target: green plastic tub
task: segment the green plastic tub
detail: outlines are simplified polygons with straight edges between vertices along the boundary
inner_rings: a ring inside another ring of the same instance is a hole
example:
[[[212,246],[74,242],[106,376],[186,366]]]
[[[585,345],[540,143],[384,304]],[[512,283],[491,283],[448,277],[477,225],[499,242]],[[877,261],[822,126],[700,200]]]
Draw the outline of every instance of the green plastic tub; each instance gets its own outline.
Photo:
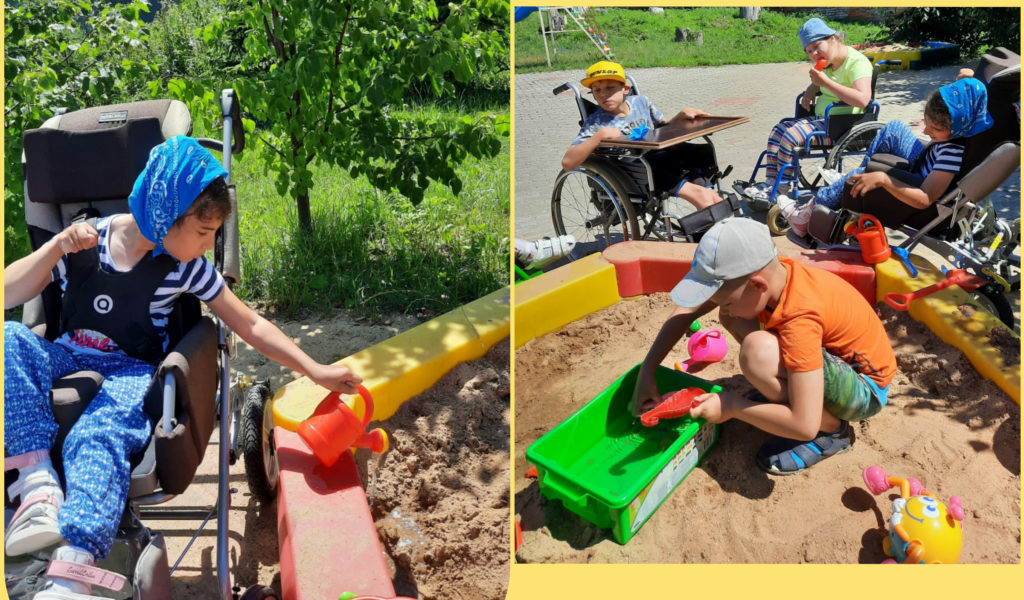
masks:
[[[631,415],[628,408],[639,370],[638,364],[576,412],[528,447],[525,458],[537,468],[540,491],[547,499],[561,501],[566,508],[601,528],[610,529],[616,542],[625,544],[702,459],[718,437],[718,426],[688,416],[676,419],[663,419],[654,427],[643,427],[638,418]],[[656,371],[659,392],[664,393],[688,387],[697,387],[712,392],[722,391],[720,387],[690,375],[659,366]]]

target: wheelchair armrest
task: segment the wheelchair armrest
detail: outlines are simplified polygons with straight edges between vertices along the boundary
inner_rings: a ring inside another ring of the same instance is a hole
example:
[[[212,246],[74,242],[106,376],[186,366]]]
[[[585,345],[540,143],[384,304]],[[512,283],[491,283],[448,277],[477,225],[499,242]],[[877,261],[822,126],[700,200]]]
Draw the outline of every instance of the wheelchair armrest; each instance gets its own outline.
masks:
[[[177,390],[176,422],[168,433],[162,423],[158,423],[154,433],[156,440],[157,472],[163,491],[170,494],[180,494],[190,484],[210,439],[215,422],[218,375],[217,334],[215,325],[210,317],[203,317],[175,346],[157,368],[155,385],[151,387],[151,393],[147,398],[147,412],[154,417],[162,412],[156,407],[161,405],[164,377],[174,377]]]

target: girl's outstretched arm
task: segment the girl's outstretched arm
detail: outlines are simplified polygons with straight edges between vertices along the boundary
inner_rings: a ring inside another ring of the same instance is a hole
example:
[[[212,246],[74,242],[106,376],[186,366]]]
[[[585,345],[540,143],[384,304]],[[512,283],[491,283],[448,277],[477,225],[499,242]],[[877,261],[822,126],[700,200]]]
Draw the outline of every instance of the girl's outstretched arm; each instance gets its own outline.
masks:
[[[219,295],[207,304],[213,313],[244,340],[265,356],[289,368],[305,375],[319,385],[331,390],[351,394],[356,393],[356,387],[363,379],[343,365],[324,365],[314,360],[303,351],[277,327],[254,311],[234,295],[226,285]]]

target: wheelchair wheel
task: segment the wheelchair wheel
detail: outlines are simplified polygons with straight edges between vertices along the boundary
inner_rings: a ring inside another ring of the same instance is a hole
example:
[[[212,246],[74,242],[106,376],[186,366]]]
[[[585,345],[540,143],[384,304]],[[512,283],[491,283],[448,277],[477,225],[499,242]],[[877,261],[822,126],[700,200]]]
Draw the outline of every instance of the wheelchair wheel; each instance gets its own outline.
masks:
[[[247,479],[251,494],[263,504],[271,503],[276,497],[276,489],[279,477],[279,468],[275,445],[272,433],[273,429],[272,414],[266,410],[266,403],[271,397],[270,388],[264,383],[257,383],[245,391],[245,400],[242,412],[242,430],[241,445]]]
[[[636,217],[628,197],[614,172],[605,164],[595,161],[586,161],[577,169],[561,172],[556,179],[551,206],[553,224],[557,235],[573,235],[577,242],[569,258],[573,260],[601,250],[613,243],[639,238],[639,229]]]
[[[781,236],[786,234],[790,230],[790,225],[788,221],[781,213],[780,207],[776,204],[772,204],[768,211],[766,223],[770,231],[773,235]]]
[[[840,138],[830,151],[823,167],[844,173],[859,166],[870,144],[885,124],[877,121],[869,121],[856,125]]]
[[[1012,306],[1004,291],[1002,286],[996,283],[989,283],[970,293],[972,297],[987,310],[998,317],[1007,327],[1013,330],[1015,325],[1015,319]]]

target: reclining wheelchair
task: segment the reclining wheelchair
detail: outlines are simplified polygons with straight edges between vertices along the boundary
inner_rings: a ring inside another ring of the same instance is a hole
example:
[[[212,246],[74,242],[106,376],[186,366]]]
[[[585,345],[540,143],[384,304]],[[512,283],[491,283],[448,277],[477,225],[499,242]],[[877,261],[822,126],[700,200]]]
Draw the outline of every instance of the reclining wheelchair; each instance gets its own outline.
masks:
[[[244,591],[232,587],[228,556],[229,467],[237,457],[236,435],[241,411],[240,401],[229,385],[229,356],[233,333],[201,312],[199,299],[183,294],[170,315],[167,328],[171,348],[159,364],[145,397],[145,410],[154,429],[147,447],[129,460],[132,467],[129,492],[112,551],[96,566],[123,575],[128,583],[122,590],[106,591],[96,587],[93,593],[140,600],[171,599],[171,573],[163,536],[143,526],[140,517],[202,520],[193,541],[214,513],[218,519],[216,562],[219,598],[252,600],[278,597],[272,588],[256,585]],[[32,248],[36,249],[74,221],[128,212],[127,198],[153,147],[176,135],[191,135],[192,121],[187,106],[176,100],[152,100],[96,107],[70,112],[59,112],[40,127],[24,133],[25,216]],[[50,454],[55,468],[63,479],[61,452],[64,439],[102,385],[103,377],[92,371],[79,371],[54,382],[50,400],[59,433]],[[184,491],[192,481],[219,420],[218,500],[213,508],[156,508]],[[231,157],[245,149],[239,103],[234,90],[225,89],[219,99],[224,128],[223,140],[199,138],[200,145],[223,153],[222,164],[230,174]],[[56,281],[23,307],[23,322],[37,334],[52,340],[60,333],[62,292]],[[39,553],[6,561],[5,582],[11,598],[31,598],[42,586],[49,553]],[[214,264],[229,285],[240,281],[238,234],[235,187],[228,185],[232,211],[216,235]]]
[[[715,188],[724,201],[694,212],[689,204],[666,189],[657,189],[655,176],[650,161],[644,157],[648,150],[635,148],[624,149],[600,147],[579,167],[558,173],[551,198],[551,214],[556,235],[573,235],[577,242],[569,258],[573,260],[602,249],[613,243],[630,240],[698,241],[701,235],[717,221],[740,212],[739,200],[731,194],[722,192],[719,181],[732,170],[720,171],[710,135],[703,135],[704,143],[686,142],[670,148],[685,155],[686,172],[678,174],[697,184]],[[554,96],[570,90],[574,93],[581,126],[587,117],[598,109],[597,105],[585,98],[579,85],[568,82],[553,89]],[[631,95],[638,93],[634,79],[627,75]]]
[[[910,253],[919,243],[940,255],[956,267],[987,278],[990,282],[973,293],[976,299],[1012,329],[1015,325],[1015,319],[1008,295],[1020,290],[1020,216],[1012,219],[999,216],[990,196],[1008,180],[1020,167],[1020,55],[999,46],[980,58],[975,75],[987,88],[989,113],[994,123],[989,129],[965,140],[961,169],[945,193],[930,207],[919,211],[902,203],[883,189],[877,189],[856,198],[851,195],[849,183],[844,189],[840,210],[834,213],[823,207],[815,207],[809,226],[811,236],[824,244],[844,241],[843,226],[861,212],[872,214],[886,227],[898,230],[908,237],[898,246]],[[867,171],[881,171],[913,185],[920,185],[922,179],[910,172],[910,164],[896,156],[880,154],[873,156],[866,167]],[[1019,196],[1012,201],[1014,207],[1019,206]]]
[[[773,234],[783,235],[788,227],[788,223],[778,209],[775,200],[779,193],[791,194],[793,198],[813,193],[821,186],[827,184],[822,175],[822,171],[835,171],[841,173],[848,165],[859,166],[863,156],[871,142],[885,124],[878,121],[880,105],[874,100],[879,70],[877,65],[872,69],[871,84],[871,98],[863,113],[853,114],[832,113],[849,105],[842,102],[830,103],[824,111],[825,128],[813,131],[795,156],[793,162],[778,165],[778,174],[766,202],[747,198],[752,209],[759,211],[770,211],[766,222]],[[752,185],[761,169],[767,169],[764,158],[769,154],[767,150],[761,152],[748,181],[738,180],[734,181],[734,188],[743,196],[745,186]],[[795,99],[794,118],[782,119],[781,124],[814,115],[801,107],[802,91]]]

